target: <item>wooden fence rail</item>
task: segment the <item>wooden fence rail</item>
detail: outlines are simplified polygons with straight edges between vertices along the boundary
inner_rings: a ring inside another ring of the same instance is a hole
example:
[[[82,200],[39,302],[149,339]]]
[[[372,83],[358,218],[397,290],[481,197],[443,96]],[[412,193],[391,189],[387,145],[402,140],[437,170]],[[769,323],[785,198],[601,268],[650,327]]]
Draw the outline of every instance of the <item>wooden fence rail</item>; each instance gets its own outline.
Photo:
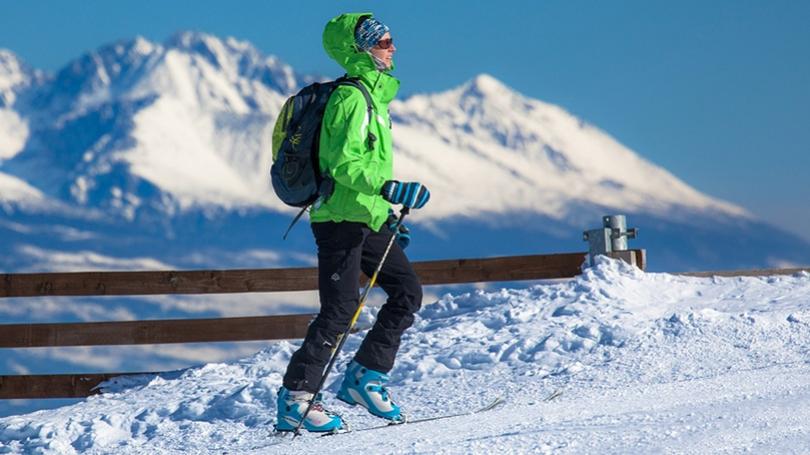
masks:
[[[5,274],[0,276],[0,297],[75,296],[105,296],[175,294],[203,294],[296,291],[317,290],[317,268],[290,268],[286,269],[259,269],[192,271],[100,272]],[[463,259],[416,262],[413,267],[424,285],[501,281],[510,281],[575,277],[578,273],[587,253],[564,253],[560,254],[501,257],[482,259]]]
[[[130,345],[207,342],[228,342],[289,339],[302,338],[309,323],[315,315],[311,314],[264,316],[229,318],[159,320],[77,323],[31,324],[14,324],[0,325],[0,348],[60,347],[73,346]]]
[[[317,268],[312,268],[193,271],[37,273],[29,274],[3,274],[0,283],[0,298],[55,296],[101,296],[267,292],[317,290]],[[0,324],[0,348],[210,342],[289,339],[302,338],[313,315],[282,315],[250,317],[207,319],[39,324]],[[559,254],[415,262],[414,267],[423,285],[572,278],[579,274],[587,253],[563,253]],[[0,399],[25,398],[77,398],[99,393],[98,385],[115,377],[158,373],[101,373],[97,374],[75,374],[0,376]],[[614,255],[644,269],[646,258],[644,250],[632,250]]]
[[[722,271],[683,272],[677,274],[682,276],[703,277],[751,277],[766,276],[791,275],[803,272],[810,273],[810,267],[804,268],[793,268],[771,269],[730,270]]]
[[[118,377],[148,374],[156,375],[160,373],[103,373],[101,374],[66,374],[26,376],[22,375],[8,376],[0,376],[0,398],[5,399],[54,398],[82,398],[101,393],[98,387],[102,383]]]

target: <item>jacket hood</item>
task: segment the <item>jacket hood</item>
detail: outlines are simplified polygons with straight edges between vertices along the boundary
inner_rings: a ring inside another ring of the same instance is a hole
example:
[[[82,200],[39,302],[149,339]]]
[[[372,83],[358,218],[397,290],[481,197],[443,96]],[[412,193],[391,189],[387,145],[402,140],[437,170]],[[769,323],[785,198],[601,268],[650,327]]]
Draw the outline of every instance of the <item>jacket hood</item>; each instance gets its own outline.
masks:
[[[368,16],[373,16],[373,13],[344,13],[332,19],[326,24],[323,34],[323,45],[326,53],[342,67],[343,67],[349,76],[359,76],[372,71],[377,71],[376,67],[372,58],[368,53],[357,50],[354,37],[355,28],[361,17]],[[392,67],[385,72],[390,72],[394,66],[392,61]]]

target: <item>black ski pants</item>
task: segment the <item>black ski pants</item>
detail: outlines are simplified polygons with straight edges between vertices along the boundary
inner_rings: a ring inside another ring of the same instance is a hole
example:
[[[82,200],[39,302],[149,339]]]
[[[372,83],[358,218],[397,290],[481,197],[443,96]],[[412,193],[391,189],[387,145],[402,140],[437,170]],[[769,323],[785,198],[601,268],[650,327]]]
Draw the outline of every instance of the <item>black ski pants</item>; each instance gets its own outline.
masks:
[[[318,249],[319,289],[321,307],[318,315],[310,325],[302,346],[293,354],[283,380],[284,386],[290,390],[303,390],[314,393],[339,336],[347,329],[359,304],[359,280],[361,271],[371,278],[393,233],[386,225],[376,233],[363,223],[349,222],[326,222],[311,224]],[[389,295],[387,301],[382,307],[372,328],[367,334],[355,356],[355,360],[366,368],[386,373],[392,369],[403,332],[414,322],[414,315],[421,307],[422,294],[421,285],[408,259],[395,241],[378,276],[377,284]]]

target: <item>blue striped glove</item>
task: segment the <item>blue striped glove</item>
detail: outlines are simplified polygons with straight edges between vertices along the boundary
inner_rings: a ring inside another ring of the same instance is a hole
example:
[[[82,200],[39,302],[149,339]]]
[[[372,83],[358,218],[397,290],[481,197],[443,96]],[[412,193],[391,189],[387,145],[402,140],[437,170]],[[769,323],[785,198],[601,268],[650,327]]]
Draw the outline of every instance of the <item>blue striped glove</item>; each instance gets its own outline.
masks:
[[[430,197],[430,192],[426,187],[418,182],[401,182],[394,180],[389,180],[384,183],[381,192],[382,197],[389,202],[393,204],[400,204],[405,207],[418,209],[424,206],[428,201]]]

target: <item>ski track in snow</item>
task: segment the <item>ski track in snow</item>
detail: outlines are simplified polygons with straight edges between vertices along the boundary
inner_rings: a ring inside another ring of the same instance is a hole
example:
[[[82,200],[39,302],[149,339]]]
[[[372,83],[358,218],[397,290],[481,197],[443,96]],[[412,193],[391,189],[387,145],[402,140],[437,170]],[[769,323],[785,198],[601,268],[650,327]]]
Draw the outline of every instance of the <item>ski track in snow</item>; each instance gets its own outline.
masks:
[[[696,278],[644,273],[619,261],[603,260],[573,281],[444,297],[422,309],[413,328],[406,333],[390,385],[397,399],[413,418],[477,408],[502,394],[507,405],[482,414],[324,438],[306,434],[296,440],[272,435],[276,395],[287,362],[297,344],[282,342],[240,361],[202,366],[154,377],[127,378],[106,384],[107,393],[64,408],[0,419],[0,453],[89,454],[358,453],[803,453],[810,447],[810,354],[810,274],[761,278]],[[327,403],[358,429],[380,423],[358,408],[349,408],[333,398],[345,367],[362,336],[352,335],[326,388]],[[564,394],[549,403],[542,399],[559,388]],[[364,322],[373,319],[376,308],[363,314]]]

